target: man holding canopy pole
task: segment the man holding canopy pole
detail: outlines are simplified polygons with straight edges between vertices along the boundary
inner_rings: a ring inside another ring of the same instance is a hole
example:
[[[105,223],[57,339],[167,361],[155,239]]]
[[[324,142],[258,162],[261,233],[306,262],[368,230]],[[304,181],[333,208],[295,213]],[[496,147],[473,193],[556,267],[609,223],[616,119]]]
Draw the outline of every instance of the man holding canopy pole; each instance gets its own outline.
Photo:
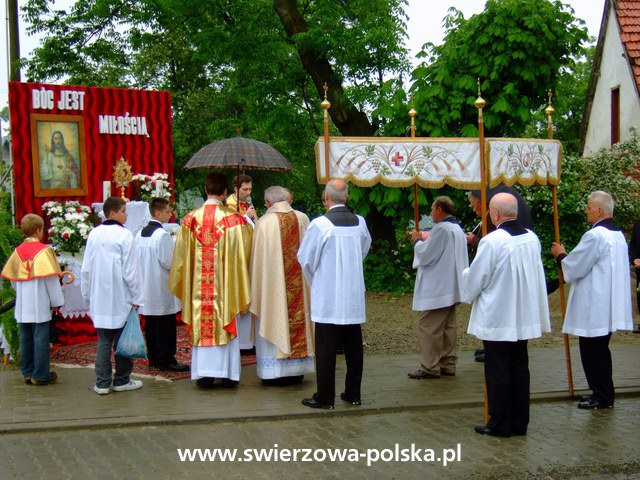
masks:
[[[609,344],[611,333],[617,330],[633,330],[630,293],[631,284],[628,262],[628,249],[625,237],[613,221],[614,202],[611,196],[603,191],[594,191],[589,195],[585,213],[588,221],[592,226],[583,236],[577,246],[567,255],[564,246],[554,241],[551,248],[552,253],[563,273],[565,281],[571,285],[562,333],[578,335],[581,359],[588,385],[593,394],[582,399],[577,406],[582,409],[593,409],[612,408],[614,403],[614,386],[612,378],[612,362]]]
[[[540,337],[542,333],[551,331],[540,242],[535,234],[517,223],[517,199],[509,193],[498,193],[490,201],[490,217],[496,229],[481,239],[477,254],[470,267],[464,270],[462,280],[466,301],[473,302],[468,332],[483,341],[485,352],[485,374],[490,420],[486,425],[475,426],[475,431],[480,434],[503,437],[514,435],[526,435],[529,421],[529,405],[530,383],[527,344],[528,339]]]

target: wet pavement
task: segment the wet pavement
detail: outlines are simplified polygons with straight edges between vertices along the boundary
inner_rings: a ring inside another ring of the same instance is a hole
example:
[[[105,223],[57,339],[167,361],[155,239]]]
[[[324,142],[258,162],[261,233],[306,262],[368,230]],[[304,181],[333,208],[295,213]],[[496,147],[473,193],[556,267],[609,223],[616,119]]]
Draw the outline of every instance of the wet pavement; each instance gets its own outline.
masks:
[[[315,392],[314,378],[306,378],[301,385],[285,387],[263,387],[255,376],[255,366],[244,367],[238,389],[199,390],[189,379],[173,382],[145,376],[142,390],[99,396],[93,393],[94,369],[56,367],[59,377],[57,385],[38,387],[24,385],[19,371],[0,371],[0,478],[83,478],[246,478],[293,478],[308,474],[321,478],[571,478],[640,479],[640,415],[640,350],[637,345],[613,344],[612,349],[617,398],[615,409],[590,411],[576,409],[577,400],[569,398],[563,349],[530,349],[532,405],[528,436],[505,439],[481,436],[472,431],[474,425],[483,423],[483,369],[468,351],[461,354],[456,376],[432,380],[410,380],[406,374],[418,367],[416,354],[366,357],[363,381],[363,405],[357,408],[337,399],[335,411],[320,411],[304,407],[299,401]],[[588,393],[577,350],[572,350],[575,396]],[[218,454],[236,455],[235,460],[205,457]],[[338,361],[338,383],[344,378],[344,364]],[[179,458],[190,448],[193,461]],[[271,460],[256,461],[256,455],[272,455]]]

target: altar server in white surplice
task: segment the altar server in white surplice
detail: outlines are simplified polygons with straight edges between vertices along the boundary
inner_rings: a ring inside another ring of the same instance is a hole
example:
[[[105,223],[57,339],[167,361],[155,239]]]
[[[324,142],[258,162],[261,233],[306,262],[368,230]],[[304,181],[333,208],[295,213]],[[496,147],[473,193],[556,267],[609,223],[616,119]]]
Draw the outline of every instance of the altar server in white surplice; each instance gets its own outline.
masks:
[[[153,198],[148,206],[152,219],[137,235],[135,241],[141,275],[142,303],[138,311],[145,317],[145,334],[147,345],[149,367],[164,371],[179,372],[189,371],[189,366],[178,363],[175,358],[177,337],[176,315],[181,309],[180,301],[168,290],[168,280],[175,244],[169,232],[164,229],[162,225],[170,220],[172,213],[168,200],[161,198]]]
[[[111,356],[116,347],[131,309],[141,304],[140,287],[135,246],[132,233],[124,227],[127,217],[125,200],[118,197],[110,197],[103,203],[103,211],[107,220],[91,231],[88,237],[81,272],[81,289],[83,298],[97,332],[96,377],[95,392],[100,395],[109,394],[112,383],[114,391],[134,390],[142,387],[142,381],[129,378],[133,368],[133,359],[115,355],[115,374],[112,373]]]
[[[552,243],[552,252],[562,270],[565,281],[571,284],[564,324],[562,332],[578,336],[582,364],[589,387],[594,394],[583,399],[577,406],[583,409],[611,408],[614,403],[614,387],[612,377],[612,362],[609,344],[611,333],[617,330],[633,330],[630,293],[631,285],[627,243],[623,234],[613,221],[614,201],[607,192],[596,191],[590,194],[585,212],[588,222],[593,226],[583,236],[577,246],[567,255],[563,245]]]
[[[413,310],[421,313],[418,319],[418,341],[421,365],[417,371],[408,374],[410,378],[419,379],[427,378],[432,379],[455,375],[457,358],[457,341],[456,304],[460,302],[462,297],[462,271],[469,266],[466,237],[457,220],[453,215],[454,205],[450,197],[440,196],[433,201],[431,215],[435,224],[430,232],[420,232],[414,229],[411,235],[414,246],[413,268],[417,269],[413,300]],[[427,235],[426,239],[422,240],[421,234]]]
[[[484,365],[490,416],[488,424],[474,427],[477,433],[504,437],[515,435],[526,435],[529,418],[529,396],[530,392],[527,341],[550,331],[549,314],[540,242],[535,234],[521,226],[517,221],[517,200],[512,194],[500,193],[493,197],[490,203],[490,217],[496,229],[481,239],[476,256],[470,266],[463,273],[463,287],[465,300],[473,303],[468,332],[483,341],[485,352],[485,361]]]
[[[250,310],[255,316],[255,339],[257,363],[257,375],[265,384],[284,385],[301,382],[305,373],[315,373],[314,362],[313,333],[310,314],[309,290],[296,256],[309,222],[307,215],[292,209],[287,200],[285,188],[273,185],[265,190],[264,196],[267,212],[256,222],[252,242],[251,269],[251,299]]]
[[[341,339],[344,346],[347,369],[344,391],[341,395],[341,399],[353,405],[361,405],[361,383],[363,363],[363,353],[361,324],[365,322],[365,290],[363,270],[363,261],[371,246],[371,238],[364,219],[348,210],[345,206],[348,196],[348,185],[341,180],[329,180],[323,194],[323,202],[327,211],[325,215],[314,219],[309,225],[298,253],[298,258],[305,277],[311,287],[311,317],[315,327],[315,341],[317,392],[310,398],[303,399],[302,403],[312,408],[334,409],[335,371],[337,342]]]

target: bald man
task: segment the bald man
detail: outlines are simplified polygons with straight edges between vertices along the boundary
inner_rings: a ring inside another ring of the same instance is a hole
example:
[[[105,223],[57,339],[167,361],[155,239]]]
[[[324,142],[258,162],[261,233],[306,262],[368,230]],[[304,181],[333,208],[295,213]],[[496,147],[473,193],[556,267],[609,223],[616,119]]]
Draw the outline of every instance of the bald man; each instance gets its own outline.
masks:
[[[498,193],[491,199],[489,211],[490,218],[496,229],[481,239],[476,256],[469,268],[464,270],[462,282],[466,301],[473,302],[468,332],[483,341],[485,352],[485,376],[488,397],[490,420],[487,425],[476,426],[475,430],[478,434],[506,437],[513,435],[526,435],[529,419],[529,396],[530,392],[527,343],[528,339],[540,337],[543,332],[550,332],[550,325],[544,273],[541,257],[541,245],[536,235],[523,227],[517,222],[518,205],[515,197],[507,193]]]
[[[363,366],[363,351],[361,326],[365,321],[365,290],[363,270],[363,261],[371,246],[371,238],[364,219],[348,210],[345,205],[348,197],[348,185],[341,180],[334,179],[329,181],[321,197],[327,213],[314,219],[309,225],[297,255],[302,271],[311,289],[311,318],[315,326],[315,340],[317,391],[313,396],[302,400],[303,405],[313,408],[334,409],[336,352],[339,340],[343,344],[347,369],[344,392],[340,396],[342,400],[352,405],[361,405],[361,382]]]

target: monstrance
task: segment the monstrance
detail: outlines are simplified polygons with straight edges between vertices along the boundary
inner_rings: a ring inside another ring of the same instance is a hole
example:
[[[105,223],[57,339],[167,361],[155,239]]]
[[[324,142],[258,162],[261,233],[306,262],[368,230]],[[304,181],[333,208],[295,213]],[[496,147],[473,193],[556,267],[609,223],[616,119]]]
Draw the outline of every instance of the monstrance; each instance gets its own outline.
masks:
[[[127,185],[132,181],[133,175],[131,165],[121,156],[114,167],[114,173],[113,178],[115,183],[120,187],[121,191],[121,196],[123,200],[128,201],[125,195],[124,191]]]

